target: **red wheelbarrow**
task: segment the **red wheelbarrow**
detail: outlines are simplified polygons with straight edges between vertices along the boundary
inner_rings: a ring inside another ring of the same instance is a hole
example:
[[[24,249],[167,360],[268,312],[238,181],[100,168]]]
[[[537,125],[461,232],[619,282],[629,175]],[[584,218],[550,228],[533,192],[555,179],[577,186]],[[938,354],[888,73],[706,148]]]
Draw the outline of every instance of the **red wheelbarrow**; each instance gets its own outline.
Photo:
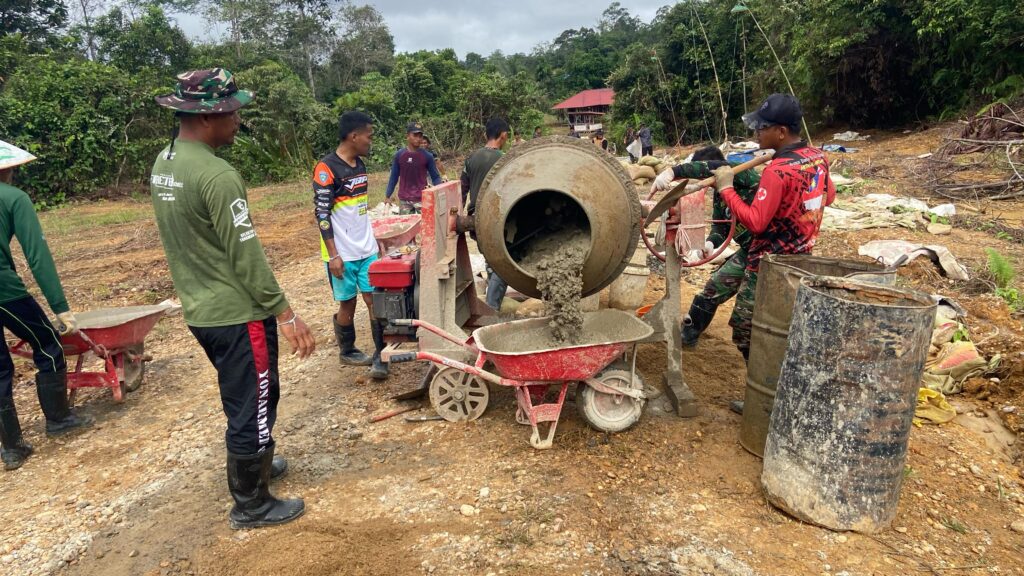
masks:
[[[142,384],[145,368],[145,363],[153,359],[144,353],[144,338],[164,315],[173,308],[164,305],[98,309],[76,315],[80,332],[61,335],[61,342],[66,357],[77,356],[74,369],[68,371],[67,384],[69,392],[69,401],[73,404],[77,389],[89,387],[111,388],[115,402],[123,402],[126,393],[138,389]],[[104,360],[105,368],[103,372],[83,371],[84,360],[90,352]],[[32,349],[23,339],[10,349],[12,353],[25,358],[32,358]]]
[[[646,397],[642,381],[635,371],[636,343],[650,336],[654,330],[632,314],[610,309],[587,314],[583,326],[584,339],[582,343],[563,347],[526,350],[523,342],[542,342],[548,329],[549,318],[539,318],[495,324],[476,329],[468,339],[458,338],[426,322],[411,319],[393,320],[394,324],[422,328],[466,348],[477,356],[473,366],[430,352],[390,353],[388,362],[430,361],[439,367],[429,386],[430,402],[438,413],[448,421],[474,420],[484,413],[489,399],[488,383],[514,387],[518,406],[517,421],[532,426],[531,445],[538,449],[550,449],[569,383],[578,382],[576,402],[579,413],[588,424],[601,431],[614,432],[626,430],[639,420]],[[558,386],[557,401],[544,403],[546,394],[550,386]],[[632,345],[632,364],[619,360]],[[549,423],[546,438],[542,439],[538,427],[543,422]],[[483,369],[489,361],[495,372]]]

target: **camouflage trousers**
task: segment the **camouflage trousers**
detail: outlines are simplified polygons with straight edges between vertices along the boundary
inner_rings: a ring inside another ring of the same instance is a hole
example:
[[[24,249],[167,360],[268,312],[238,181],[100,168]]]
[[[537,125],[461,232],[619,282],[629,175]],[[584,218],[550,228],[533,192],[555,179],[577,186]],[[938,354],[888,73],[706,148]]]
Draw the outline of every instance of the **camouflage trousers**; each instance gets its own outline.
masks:
[[[736,297],[735,305],[729,323],[733,330],[732,340],[742,354],[746,361],[749,357],[750,345],[757,279],[757,271],[746,270],[740,287]]]
[[[683,343],[688,346],[695,345],[700,336],[710,324],[716,313],[718,307],[727,301],[738,293],[742,284],[747,264],[747,253],[745,249],[740,249],[724,262],[712,275],[701,292],[695,296],[682,330]]]

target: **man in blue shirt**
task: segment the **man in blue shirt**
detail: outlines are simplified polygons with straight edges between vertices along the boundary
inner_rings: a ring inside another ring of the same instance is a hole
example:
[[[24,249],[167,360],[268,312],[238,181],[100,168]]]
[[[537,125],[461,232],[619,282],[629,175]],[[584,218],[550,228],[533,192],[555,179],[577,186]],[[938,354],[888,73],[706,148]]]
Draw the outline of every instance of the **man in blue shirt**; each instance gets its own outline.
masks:
[[[402,214],[420,213],[422,190],[427,187],[427,175],[429,174],[432,185],[440,185],[442,180],[432,155],[428,152],[422,149],[423,137],[423,128],[419,122],[410,122],[407,127],[407,146],[397,151],[393,159],[390,176],[386,191],[386,203],[394,202],[392,197],[397,184],[400,210]]]

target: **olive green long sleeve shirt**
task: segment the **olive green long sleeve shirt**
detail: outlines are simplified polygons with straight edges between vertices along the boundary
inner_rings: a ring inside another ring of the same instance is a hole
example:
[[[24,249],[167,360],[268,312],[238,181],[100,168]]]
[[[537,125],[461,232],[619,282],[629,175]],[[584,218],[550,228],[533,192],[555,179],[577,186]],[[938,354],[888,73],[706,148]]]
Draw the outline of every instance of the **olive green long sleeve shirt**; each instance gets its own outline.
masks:
[[[264,319],[281,313],[288,307],[288,303],[270,268],[250,217],[245,187],[238,172],[203,143],[178,139],[169,158],[167,148],[160,153],[153,167],[151,179],[151,193],[157,223],[176,291],[182,302],[184,318],[188,325],[198,327],[226,326]]]
[[[11,238],[17,238],[32,274],[52,311],[57,314],[69,311],[69,306],[59,279],[53,257],[45,240],[40,223],[31,200],[26,193],[12,186],[0,182],[0,305],[29,296],[25,286],[17,273],[11,250]]]

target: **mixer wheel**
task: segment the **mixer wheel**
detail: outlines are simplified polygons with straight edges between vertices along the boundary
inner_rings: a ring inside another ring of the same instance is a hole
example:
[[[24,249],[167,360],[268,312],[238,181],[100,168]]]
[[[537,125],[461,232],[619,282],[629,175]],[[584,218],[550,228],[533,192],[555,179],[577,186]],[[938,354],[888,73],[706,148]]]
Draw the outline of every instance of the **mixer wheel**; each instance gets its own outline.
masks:
[[[439,370],[432,378],[429,389],[429,399],[436,412],[446,420],[451,422],[475,420],[483,414],[487,407],[489,399],[489,390],[485,382],[480,378],[453,368],[446,367]]]

